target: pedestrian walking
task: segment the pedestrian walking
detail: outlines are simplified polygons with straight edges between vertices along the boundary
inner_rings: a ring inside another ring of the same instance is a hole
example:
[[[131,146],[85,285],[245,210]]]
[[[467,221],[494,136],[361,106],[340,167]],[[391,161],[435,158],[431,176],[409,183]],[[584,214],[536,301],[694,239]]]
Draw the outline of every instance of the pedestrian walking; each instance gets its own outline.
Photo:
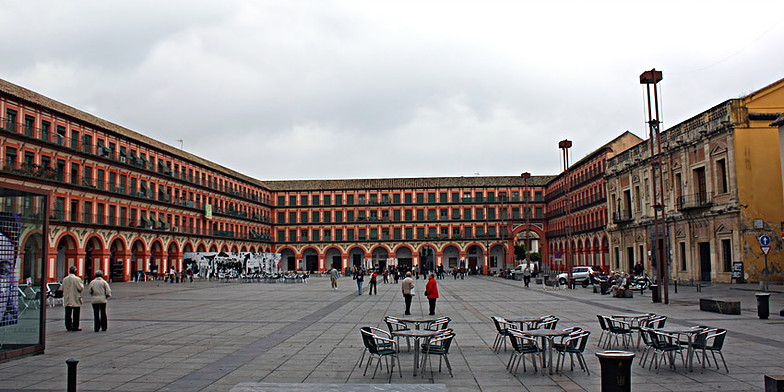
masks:
[[[333,267],[330,272],[331,283],[334,290],[338,290],[338,281],[339,273],[337,269],[333,266]]]
[[[394,268],[393,272],[394,284],[398,284],[400,275],[400,272],[398,268]]]
[[[525,287],[529,287],[529,285],[531,278],[531,272],[530,268],[526,266],[523,271],[523,279]]]
[[[62,285],[65,313],[65,326],[67,331],[82,331],[79,327],[80,317],[80,310],[83,303],[82,294],[84,287],[82,280],[76,275],[77,270],[76,266],[71,266],[69,269],[69,275],[63,279]]]
[[[106,310],[108,299],[111,295],[111,290],[108,283],[102,278],[104,273],[100,270],[97,270],[95,274],[95,279],[90,284],[89,289],[91,296],[91,303],[93,308],[94,320],[94,331],[97,332],[107,330],[108,323]]]
[[[402,280],[401,288],[405,303],[405,315],[410,315],[410,309],[413,295],[414,295],[415,284],[411,272],[406,272],[406,277]]]
[[[377,275],[378,275],[376,270],[372,270],[370,274],[370,276],[369,295],[377,295]]]
[[[364,273],[362,269],[361,268],[357,268],[354,277],[355,281],[356,279],[358,290],[358,295],[362,295],[362,287],[364,279]]]
[[[428,299],[429,303],[429,314],[434,316],[435,312],[436,302],[439,296],[438,293],[437,285],[434,273],[429,273],[428,277],[428,281],[425,288],[425,295]]]
[[[383,276],[383,281],[385,284],[389,283],[389,269],[385,267],[383,270],[382,274]]]

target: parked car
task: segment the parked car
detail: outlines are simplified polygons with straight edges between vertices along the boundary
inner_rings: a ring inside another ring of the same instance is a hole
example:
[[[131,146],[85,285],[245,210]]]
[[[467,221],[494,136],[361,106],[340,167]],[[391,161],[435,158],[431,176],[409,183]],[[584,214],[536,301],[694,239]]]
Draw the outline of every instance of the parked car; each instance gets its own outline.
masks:
[[[587,287],[590,282],[589,276],[595,273],[594,267],[589,266],[576,266],[572,268],[572,276],[575,280],[575,284],[582,284],[583,287]],[[560,285],[565,285],[568,283],[568,273],[562,273],[556,276]]]
[[[524,270],[528,265],[524,263],[518,265],[513,269],[511,271],[512,278],[516,280],[522,280]],[[532,277],[535,276],[538,271],[538,267],[536,262],[531,262],[530,267]]]

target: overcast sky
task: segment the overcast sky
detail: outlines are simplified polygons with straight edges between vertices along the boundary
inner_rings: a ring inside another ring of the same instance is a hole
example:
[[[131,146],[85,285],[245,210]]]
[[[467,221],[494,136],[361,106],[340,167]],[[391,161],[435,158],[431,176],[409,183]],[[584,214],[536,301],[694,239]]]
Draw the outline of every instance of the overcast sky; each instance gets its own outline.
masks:
[[[665,73],[661,88],[665,129],[729,98],[742,96],[784,77],[784,1],[467,1],[128,1],[0,1],[0,78],[4,79],[176,147],[198,155],[261,180],[497,175],[556,174],[562,170],[558,140],[571,139],[574,162],[627,129],[641,137],[646,133],[643,91],[638,75],[654,67]]]

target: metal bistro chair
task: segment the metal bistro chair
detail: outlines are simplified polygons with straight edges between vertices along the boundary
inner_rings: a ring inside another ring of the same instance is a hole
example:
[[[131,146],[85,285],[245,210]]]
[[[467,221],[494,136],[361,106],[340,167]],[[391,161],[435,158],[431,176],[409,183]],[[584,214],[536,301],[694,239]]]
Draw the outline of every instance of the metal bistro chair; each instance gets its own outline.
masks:
[[[425,330],[429,330],[434,331],[443,330],[447,328],[449,323],[451,320],[448,316],[444,316],[426,324],[425,329]]]
[[[393,339],[392,335],[388,332],[378,328],[367,326],[369,327],[362,327],[361,330],[367,331],[383,338],[392,340]],[[363,349],[361,356],[358,362],[357,366],[360,367],[364,359],[365,353],[369,351],[366,346]],[[388,344],[380,344],[386,348],[393,346]]]
[[[676,336],[671,335],[648,328],[643,328],[643,332],[648,334],[650,342],[650,348],[653,352],[653,357],[649,366],[649,367],[655,363],[657,371],[658,372],[660,362],[664,358],[666,364],[668,358],[670,366],[675,371],[675,354],[679,352],[685,367],[686,363],[685,358],[683,355],[682,347],[678,344]]]
[[[402,372],[397,352],[397,346],[394,340],[388,339],[374,334],[369,327],[361,327],[361,333],[366,351],[370,354],[363,376],[365,376],[368,368],[374,357],[378,359],[372,378],[374,378],[383,357],[387,360],[387,365],[389,369],[389,381],[391,384],[391,380],[396,360],[400,376],[402,379]],[[390,362],[388,357],[392,357]]]
[[[431,375],[433,374],[432,363],[430,356],[434,355],[439,356],[439,372],[441,372],[441,359],[443,359],[449,371],[450,377],[453,377],[451,365],[448,358],[449,350],[455,336],[455,334],[451,329],[447,329],[442,333],[434,337],[427,342],[421,345],[421,352],[423,355],[421,367],[423,368],[422,374],[424,377],[425,366],[430,362]]]
[[[493,348],[494,352],[498,352],[500,349],[502,343],[506,352],[506,338],[510,336],[509,333],[509,328],[513,328],[515,326],[504,319],[504,318],[496,316],[492,316],[491,318],[494,323],[497,333],[494,340],[492,348]]]
[[[590,375],[590,371],[589,370],[583,354],[587,345],[587,342],[590,335],[590,331],[577,330],[568,336],[559,344],[554,344],[553,348],[557,351],[558,355],[556,362],[556,371],[562,370],[564,363],[566,354],[569,354],[570,358],[570,369],[573,370],[574,356],[577,356],[580,367]]]
[[[718,371],[720,368],[715,353],[719,353],[725,367],[725,370],[729,373],[725,358],[722,353],[723,344],[726,338],[727,330],[725,329],[708,329],[695,336],[695,340],[692,346],[694,350],[702,350],[702,366],[705,367],[705,364],[708,359],[706,352],[710,351]],[[700,335],[704,335],[701,339]]]
[[[537,327],[535,328],[542,329],[549,329],[553,330],[556,329],[557,324],[559,320],[557,317],[551,316],[547,316],[535,326]]]
[[[614,336],[617,345],[619,336],[625,349],[628,349],[632,338],[632,331],[629,324],[623,321],[604,316],[603,316],[608,327],[609,337],[606,341],[606,347],[610,349]]]
[[[400,336],[395,334],[395,332],[402,331],[407,331],[411,329],[407,324],[394,317],[390,316],[385,316],[384,320],[387,325],[389,332],[396,340],[399,347],[399,342]],[[409,352],[411,348],[410,341],[410,337],[406,336],[407,348]]]
[[[523,331],[513,328],[508,329],[510,341],[514,350],[511,355],[506,368],[515,375],[520,362],[523,362],[524,373],[526,370],[524,355],[528,354],[532,355],[530,359],[534,366],[534,371],[538,372],[537,364],[538,356],[541,351],[537,343],[537,339],[524,335]]]

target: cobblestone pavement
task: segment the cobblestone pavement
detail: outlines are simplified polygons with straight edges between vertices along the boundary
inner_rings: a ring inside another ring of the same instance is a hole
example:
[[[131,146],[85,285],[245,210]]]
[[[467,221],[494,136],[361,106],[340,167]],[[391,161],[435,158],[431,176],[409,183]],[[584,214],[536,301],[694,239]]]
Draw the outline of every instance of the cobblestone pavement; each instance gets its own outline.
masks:
[[[82,311],[82,332],[65,332],[62,307],[48,308],[46,353],[0,363],[0,391],[66,389],[66,358],[78,358],[78,391],[228,391],[239,383],[385,384],[386,373],[373,380],[355,365],[363,347],[358,329],[365,325],[383,327],[383,315],[401,315],[404,306],[398,285],[379,283],[379,295],[358,295],[353,280],[341,277],[339,291],[331,290],[328,278],[313,277],[308,284],[287,284],[198,282],[178,284],[160,282],[114,283],[109,309],[109,331],[92,333],[92,314],[87,304]],[[724,351],[730,372],[696,368],[687,373],[679,361],[677,370],[633,367],[632,382],[634,391],[711,391],[762,390],[764,374],[784,374],[784,318],[778,315],[784,304],[781,286],[773,286],[770,320],[760,320],[756,315],[755,285],[717,285],[701,288],[681,286],[678,293],[670,292],[670,305],[652,303],[648,293],[627,300],[592,293],[590,289],[546,290],[534,285],[526,290],[521,282],[488,277],[469,277],[462,281],[450,278],[440,281],[437,314],[449,316],[457,337],[450,355],[455,377],[445,372],[412,376],[413,355],[405,350],[400,354],[403,378],[395,374],[386,390],[418,384],[444,384],[449,391],[599,391],[601,382],[596,342],[600,332],[596,315],[629,312],[653,312],[669,316],[667,326],[707,325],[729,329]],[[592,332],[586,356],[591,375],[578,369],[551,376],[520,369],[515,377],[504,369],[510,352],[495,353],[490,349],[496,332],[489,316],[499,315],[504,317],[553,314],[560,318],[558,327],[581,326]],[[741,300],[742,315],[727,315],[698,311],[699,297]],[[428,302],[419,294],[413,304],[413,315],[426,315]],[[424,292],[424,280],[417,280],[419,293]]]

